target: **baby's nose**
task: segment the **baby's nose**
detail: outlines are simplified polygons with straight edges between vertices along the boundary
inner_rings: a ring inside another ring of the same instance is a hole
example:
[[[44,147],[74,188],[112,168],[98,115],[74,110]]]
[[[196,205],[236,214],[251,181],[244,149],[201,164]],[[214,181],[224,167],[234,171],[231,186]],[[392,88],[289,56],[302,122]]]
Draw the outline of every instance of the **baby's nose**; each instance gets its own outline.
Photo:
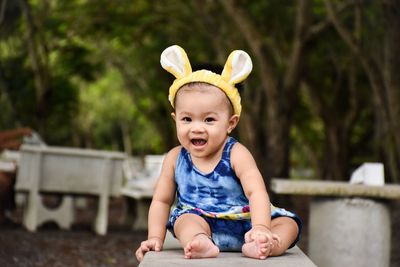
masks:
[[[203,123],[199,122],[196,122],[192,124],[192,129],[191,127],[192,132],[204,132],[205,129]]]

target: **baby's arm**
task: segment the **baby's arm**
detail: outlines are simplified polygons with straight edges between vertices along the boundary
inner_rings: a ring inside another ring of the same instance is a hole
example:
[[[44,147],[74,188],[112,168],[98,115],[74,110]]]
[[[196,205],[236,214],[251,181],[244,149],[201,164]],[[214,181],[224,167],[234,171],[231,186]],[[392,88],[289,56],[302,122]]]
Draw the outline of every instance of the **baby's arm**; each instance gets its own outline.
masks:
[[[136,256],[139,262],[143,259],[145,253],[149,251],[161,251],[164,242],[166,231],[166,225],[168,220],[170,209],[175,197],[175,184],[174,177],[175,163],[181,147],[176,147],[167,154],[163,162],[160,176],[156,185],[149,211],[148,222],[148,239],[142,242],[136,252]]]
[[[271,233],[271,214],[269,197],[261,174],[252,155],[244,146],[238,143],[232,148],[231,157],[232,166],[237,176],[240,180],[245,194],[248,199],[251,213],[251,220],[253,227],[245,236],[245,241],[249,242],[253,240],[258,236],[262,235],[266,237],[268,242],[279,239],[277,236]]]

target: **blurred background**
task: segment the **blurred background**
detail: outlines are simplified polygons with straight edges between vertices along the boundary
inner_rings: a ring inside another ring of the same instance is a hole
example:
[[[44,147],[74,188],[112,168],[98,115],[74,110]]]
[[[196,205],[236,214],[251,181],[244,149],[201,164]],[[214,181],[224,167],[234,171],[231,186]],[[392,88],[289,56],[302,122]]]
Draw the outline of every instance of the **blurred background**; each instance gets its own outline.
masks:
[[[59,0],[0,0],[0,130],[28,126],[37,131],[48,145],[98,148],[124,151],[130,154],[163,153],[177,144],[167,96],[172,77],[161,68],[159,62],[160,53],[169,45],[178,44],[186,50],[192,63],[224,64],[227,56],[233,49],[244,49],[251,55],[255,69],[245,84],[242,99],[244,110],[236,135],[255,155],[265,177],[304,177],[327,180],[347,180],[354,167],[366,161],[385,162],[386,182],[398,182],[400,167],[400,109],[399,4],[394,1],[206,1]]]

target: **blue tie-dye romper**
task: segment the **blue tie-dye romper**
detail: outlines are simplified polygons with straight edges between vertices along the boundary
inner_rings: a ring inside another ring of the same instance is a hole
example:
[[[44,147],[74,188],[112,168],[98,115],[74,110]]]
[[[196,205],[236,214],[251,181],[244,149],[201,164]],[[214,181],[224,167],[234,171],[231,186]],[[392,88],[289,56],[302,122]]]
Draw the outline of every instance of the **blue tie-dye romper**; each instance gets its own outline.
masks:
[[[175,178],[177,189],[177,202],[176,207],[172,210],[167,227],[173,234],[173,227],[176,220],[180,215],[187,213],[197,214],[205,219],[209,225],[212,233],[212,238],[214,242],[222,251],[233,250],[240,250],[244,242],[244,234],[251,229],[249,202],[245,195],[239,180],[231,167],[230,156],[231,150],[233,146],[237,141],[233,138],[229,137],[224,147],[221,160],[217,165],[213,172],[206,174],[197,169],[192,162],[190,155],[186,149],[182,147],[176,163]],[[271,206],[272,219],[277,217],[284,216],[293,218],[301,230],[301,221],[297,215],[286,210]],[[298,237],[292,246],[296,243],[300,235],[300,230]]]

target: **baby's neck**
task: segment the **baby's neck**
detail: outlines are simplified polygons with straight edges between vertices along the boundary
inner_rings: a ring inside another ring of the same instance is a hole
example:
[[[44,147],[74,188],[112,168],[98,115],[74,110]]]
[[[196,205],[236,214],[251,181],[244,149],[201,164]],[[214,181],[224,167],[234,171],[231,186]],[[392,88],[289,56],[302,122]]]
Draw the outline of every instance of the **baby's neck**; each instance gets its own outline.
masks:
[[[197,169],[203,173],[206,174],[213,172],[221,160],[224,147],[225,147],[225,142],[224,145],[215,153],[206,157],[195,157],[191,155],[191,158],[192,162]]]
[[[200,171],[205,174],[212,173],[218,164],[221,158],[221,156],[219,159],[211,160],[203,158],[192,158],[192,161],[195,167]]]

